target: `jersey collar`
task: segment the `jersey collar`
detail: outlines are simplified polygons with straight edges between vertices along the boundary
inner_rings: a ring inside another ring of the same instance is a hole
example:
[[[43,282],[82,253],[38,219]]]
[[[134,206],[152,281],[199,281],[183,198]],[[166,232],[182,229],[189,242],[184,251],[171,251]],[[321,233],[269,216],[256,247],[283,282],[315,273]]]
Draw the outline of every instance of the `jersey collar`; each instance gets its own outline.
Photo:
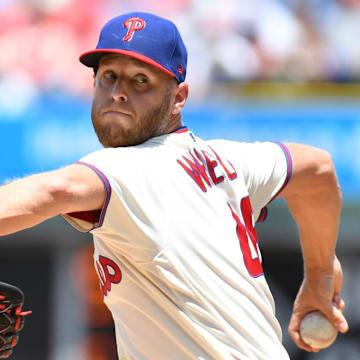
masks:
[[[171,132],[170,133],[170,134],[175,133],[182,133],[187,132],[189,131],[187,126],[183,126]]]

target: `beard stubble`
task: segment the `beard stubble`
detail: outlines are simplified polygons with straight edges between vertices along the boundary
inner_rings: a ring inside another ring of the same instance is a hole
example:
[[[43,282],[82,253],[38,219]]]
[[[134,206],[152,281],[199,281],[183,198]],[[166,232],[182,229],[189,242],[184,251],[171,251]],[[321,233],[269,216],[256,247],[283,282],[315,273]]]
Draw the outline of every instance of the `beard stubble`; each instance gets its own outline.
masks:
[[[91,116],[94,129],[97,136],[101,144],[105,147],[122,147],[138,145],[154,137],[164,134],[170,118],[171,89],[168,85],[167,91],[161,104],[158,106],[152,108],[136,123],[128,130],[120,129],[121,135],[115,138],[111,134],[109,127],[104,126],[99,115],[97,113],[93,103],[91,111]]]

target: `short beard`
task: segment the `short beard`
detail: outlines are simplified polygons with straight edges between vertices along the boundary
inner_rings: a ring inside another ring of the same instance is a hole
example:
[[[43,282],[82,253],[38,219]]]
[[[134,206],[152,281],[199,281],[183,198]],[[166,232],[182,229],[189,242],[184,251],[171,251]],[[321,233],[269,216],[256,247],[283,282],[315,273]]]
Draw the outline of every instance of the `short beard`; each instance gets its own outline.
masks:
[[[158,136],[163,135],[170,119],[170,105],[172,92],[170,84],[168,87],[162,103],[157,107],[152,108],[134,127],[120,138],[114,139],[111,135],[108,129],[100,126],[101,121],[97,121],[97,116],[95,112],[94,105],[92,106],[91,115],[94,129],[101,144],[105,147],[119,147],[134,146],[143,143],[151,138]]]

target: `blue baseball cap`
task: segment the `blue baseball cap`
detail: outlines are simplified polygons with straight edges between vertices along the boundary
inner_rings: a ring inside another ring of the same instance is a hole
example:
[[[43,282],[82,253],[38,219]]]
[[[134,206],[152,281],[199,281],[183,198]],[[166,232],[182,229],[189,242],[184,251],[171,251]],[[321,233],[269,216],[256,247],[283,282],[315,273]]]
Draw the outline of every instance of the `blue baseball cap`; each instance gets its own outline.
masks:
[[[133,12],[113,18],[102,28],[97,46],[95,50],[88,51],[80,56],[80,62],[89,67],[97,68],[100,60],[104,55],[111,54],[121,54],[129,56],[154,66],[173,77],[180,83],[185,81],[187,61],[187,51],[177,28],[173,22],[155,15],[149,13],[139,12]]]

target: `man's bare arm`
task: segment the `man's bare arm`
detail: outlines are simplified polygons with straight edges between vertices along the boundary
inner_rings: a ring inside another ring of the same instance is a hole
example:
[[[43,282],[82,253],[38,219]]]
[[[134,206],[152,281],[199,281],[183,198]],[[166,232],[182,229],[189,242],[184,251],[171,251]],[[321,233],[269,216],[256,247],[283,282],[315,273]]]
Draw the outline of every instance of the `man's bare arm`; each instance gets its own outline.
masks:
[[[45,173],[38,174],[21,179],[0,187],[0,235],[5,235],[34,226],[56,215],[79,211],[87,211],[101,209],[105,200],[106,192],[102,181],[94,171],[86,166],[78,164],[74,164],[61,169]]]
[[[348,326],[342,312],[344,308],[344,303],[340,296],[342,284],[342,275],[341,266],[335,254],[338,232],[339,221],[342,204],[342,197],[333,163],[331,157],[326,151],[308,146],[295,144],[286,144],[290,151],[293,161],[293,175],[291,180],[280,196],[284,197],[295,220],[298,225],[304,262],[304,280],[295,301],[293,313],[289,327],[289,332],[296,344],[303,349],[310,351],[314,350],[302,342],[299,336],[299,327],[302,317],[307,313],[314,310],[321,310],[339,331],[345,332]]]

